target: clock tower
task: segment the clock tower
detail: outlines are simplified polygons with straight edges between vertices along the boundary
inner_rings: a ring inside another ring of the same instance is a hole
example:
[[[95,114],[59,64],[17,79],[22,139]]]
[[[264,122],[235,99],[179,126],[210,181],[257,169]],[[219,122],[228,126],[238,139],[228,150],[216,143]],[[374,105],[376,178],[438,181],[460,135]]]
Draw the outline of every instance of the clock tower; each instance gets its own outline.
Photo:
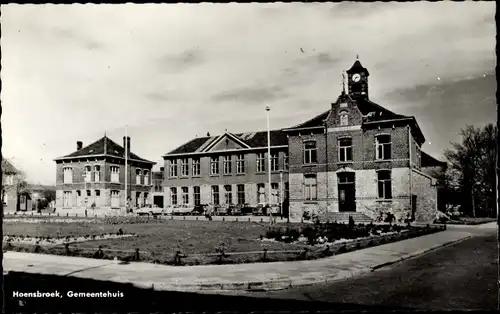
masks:
[[[353,65],[350,69],[346,71],[348,75],[348,92],[350,96],[354,99],[364,98],[368,100],[368,79],[369,73],[367,69],[363,67],[358,59],[357,59]]]

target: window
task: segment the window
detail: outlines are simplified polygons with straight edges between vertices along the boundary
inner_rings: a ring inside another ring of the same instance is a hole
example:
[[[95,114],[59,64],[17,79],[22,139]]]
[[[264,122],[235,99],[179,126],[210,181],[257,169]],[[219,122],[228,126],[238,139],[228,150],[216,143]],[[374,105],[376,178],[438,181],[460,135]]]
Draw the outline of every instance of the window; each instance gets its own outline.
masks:
[[[169,177],[177,177],[177,160],[175,159],[169,161]]]
[[[257,156],[257,172],[265,172],[265,154],[263,153],[258,153]]]
[[[390,135],[380,135],[376,136],[376,159],[379,160],[387,160],[391,159],[391,139]]]
[[[67,184],[72,183],[72,168],[70,167],[66,167],[64,168],[63,169],[63,183]]]
[[[86,193],[87,197],[91,197],[91,190],[87,190]]]
[[[219,191],[219,186],[212,186],[212,203],[215,204],[220,204]]]
[[[200,168],[200,159],[198,158],[194,159],[192,159],[192,175],[195,176],[200,176],[201,171]]]
[[[231,156],[224,156],[223,159],[223,170],[224,174],[231,174],[232,172],[232,163]]]
[[[183,187],[181,188],[182,192],[182,204],[186,205],[189,204],[189,191],[188,187]]]
[[[71,207],[71,203],[72,193],[71,191],[64,191],[63,198],[63,206],[64,208],[68,208]]]
[[[145,186],[149,185],[149,172],[148,170],[144,170],[143,172],[144,178],[144,185],[147,185]]]
[[[211,170],[210,174],[213,175],[218,175],[219,173],[219,157],[211,157],[210,164],[210,172]]]
[[[340,138],[338,142],[339,142],[339,162],[344,162],[351,161],[353,160],[352,151],[352,139],[350,138]]]
[[[279,169],[279,157],[278,153],[272,153],[271,156],[271,171],[278,171]]]
[[[118,166],[112,166],[110,167],[111,177],[111,182],[116,183],[120,182],[119,181],[119,172],[120,170]]]
[[[346,114],[341,114],[340,117],[340,125],[343,126],[347,126],[348,124],[348,115]]]
[[[240,184],[238,185],[237,186],[237,194],[238,204],[245,204],[245,186],[244,184]]]
[[[91,166],[85,166],[84,171],[84,182],[91,182],[91,176],[92,172],[91,170]]]
[[[141,179],[142,173],[141,169],[136,169],[136,185],[140,185],[141,183]]]
[[[277,183],[271,183],[271,199],[270,203],[273,204],[279,204],[279,184]]]
[[[264,203],[266,202],[265,195],[265,185],[266,184],[260,183],[258,184],[257,185],[257,197],[258,203]]]
[[[195,205],[200,205],[201,203],[201,198],[200,187],[198,186],[194,186],[193,189],[194,206]]]
[[[162,180],[156,179],[152,181],[154,182],[154,192],[161,192],[162,190]]]
[[[284,156],[284,170],[288,170],[289,168],[289,158],[288,153],[285,153]]]
[[[146,192],[144,192],[143,199],[144,197],[143,204],[148,205],[149,203],[148,198],[149,194]]]
[[[314,141],[308,141],[304,142],[304,164],[312,164],[317,163],[317,153],[316,142]]]
[[[225,204],[231,204],[232,202],[232,186],[230,185],[226,185],[224,186],[225,196]]]
[[[100,190],[95,190],[94,193],[95,197],[94,198],[94,202],[96,206],[99,206],[100,204]]]
[[[305,199],[308,200],[316,200],[317,198],[317,182],[316,175],[305,175],[304,180],[304,189]]]
[[[377,172],[378,178],[378,195],[379,199],[392,199],[392,192],[391,175],[391,171],[389,170],[382,170]]]
[[[189,162],[188,158],[183,158],[185,159],[181,159],[181,176],[188,176],[189,174]]]
[[[177,205],[177,188],[175,187],[171,187],[170,189],[171,201],[171,205]]]
[[[94,168],[94,180],[95,182],[99,182],[100,180],[100,165],[95,165]]]
[[[236,156],[238,157],[237,158],[236,163],[237,167],[236,171],[238,174],[242,174],[245,173],[245,156],[244,154],[240,154]]]

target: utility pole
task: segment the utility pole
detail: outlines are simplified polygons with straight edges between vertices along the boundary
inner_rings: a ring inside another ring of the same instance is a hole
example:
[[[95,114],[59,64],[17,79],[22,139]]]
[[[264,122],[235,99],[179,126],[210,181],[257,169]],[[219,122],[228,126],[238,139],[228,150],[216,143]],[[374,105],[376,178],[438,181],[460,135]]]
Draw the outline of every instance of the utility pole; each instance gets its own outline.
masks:
[[[124,145],[125,155],[125,212],[128,213],[128,128],[126,124],[125,129],[125,141]]]

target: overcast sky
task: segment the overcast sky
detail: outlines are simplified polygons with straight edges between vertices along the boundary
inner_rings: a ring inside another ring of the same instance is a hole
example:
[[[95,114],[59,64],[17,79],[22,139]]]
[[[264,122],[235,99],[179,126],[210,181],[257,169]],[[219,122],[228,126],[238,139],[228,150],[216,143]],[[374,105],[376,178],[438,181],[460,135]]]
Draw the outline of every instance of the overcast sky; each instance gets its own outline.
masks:
[[[108,136],[120,144],[127,124],[133,152],[144,158],[160,162],[162,155],[194,137],[225,132],[245,132],[266,129],[265,105],[271,106],[271,128],[281,128],[298,124],[328,109],[340,92],[341,72],[352,65],[358,53],[361,62],[370,72],[370,99],[397,113],[415,116],[427,140],[423,149],[439,158],[449,142],[458,140],[457,132],[468,123],[478,125],[495,122],[495,2],[465,2],[359,3],[344,2],[315,4],[278,4],[116,5],[2,5],[2,95],[3,154],[26,172],[30,181],[51,184],[55,182],[55,158],[73,152],[79,139],[87,145],[103,136],[106,130]]]

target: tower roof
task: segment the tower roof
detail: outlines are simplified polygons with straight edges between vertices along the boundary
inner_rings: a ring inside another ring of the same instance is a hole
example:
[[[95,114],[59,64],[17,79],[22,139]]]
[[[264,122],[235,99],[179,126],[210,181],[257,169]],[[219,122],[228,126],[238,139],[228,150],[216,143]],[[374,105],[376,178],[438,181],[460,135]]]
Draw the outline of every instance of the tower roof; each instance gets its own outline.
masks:
[[[368,76],[369,74],[368,70],[364,67],[362,65],[359,60],[356,60],[352,67],[349,70],[345,71],[349,74],[355,73],[358,72],[365,72]]]

